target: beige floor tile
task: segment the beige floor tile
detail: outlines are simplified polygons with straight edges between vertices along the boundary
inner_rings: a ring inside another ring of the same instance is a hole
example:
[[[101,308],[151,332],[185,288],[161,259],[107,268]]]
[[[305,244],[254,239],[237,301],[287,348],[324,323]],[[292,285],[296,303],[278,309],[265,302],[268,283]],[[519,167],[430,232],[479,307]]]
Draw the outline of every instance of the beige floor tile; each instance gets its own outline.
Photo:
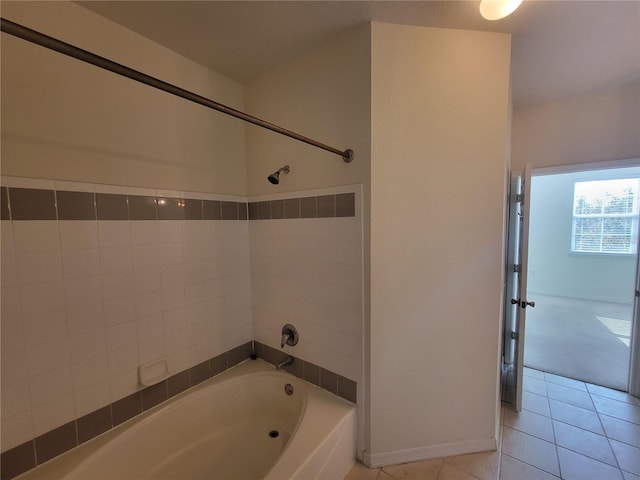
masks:
[[[452,465],[465,472],[468,473],[481,480],[497,480],[500,454],[496,451],[486,452],[471,454],[448,457],[444,458],[445,463]]]
[[[554,475],[559,476],[558,462],[557,458],[555,445],[530,435],[526,434],[505,426],[504,430],[503,439],[502,452],[525,463],[532,465]]]
[[[631,445],[640,448],[640,425],[616,418],[601,414],[600,419],[608,437]]]
[[[438,475],[437,480],[478,480],[478,478],[452,465],[445,463],[443,463],[439,476]]]
[[[638,475],[640,475],[640,449],[624,443],[613,440],[611,440],[611,445],[614,451],[616,457],[622,470]]]
[[[558,453],[561,471],[563,480],[622,480],[622,475],[619,469],[563,448],[558,446]]]
[[[503,454],[501,457],[500,480],[557,480],[558,477],[552,475],[539,469],[518,460],[507,455]]]
[[[522,397],[522,408],[526,410],[531,411],[535,413],[549,417],[550,413],[548,403],[548,399],[547,397],[524,391]]]
[[[606,437],[560,422],[554,420],[553,422],[557,445],[589,457],[617,468],[617,464]]]
[[[563,402],[554,399],[550,399],[549,402],[552,418],[577,427],[602,435],[604,434],[600,421],[596,412]]]
[[[640,404],[640,399],[631,395],[627,393],[601,386],[597,385],[587,384],[587,388],[590,393],[596,395],[609,398],[631,404],[638,405]]]
[[[531,392],[539,395],[546,396],[547,394],[547,385],[545,381],[527,376],[523,376],[523,390]]]
[[[595,395],[591,396],[596,409],[600,413],[638,424],[640,424],[640,406],[627,403]]]
[[[383,471],[395,478],[399,480],[437,480],[443,461],[442,459],[433,459],[431,460],[427,460],[383,467]]]
[[[549,442],[554,442],[554,434],[551,419],[547,417],[525,410],[518,413],[511,409],[504,409],[504,425],[520,431],[537,437]]]
[[[542,380],[545,380],[545,376],[544,372],[526,367],[524,367],[523,370],[523,375]]]
[[[585,391],[578,390],[563,385],[548,383],[547,388],[549,398],[572,404],[590,410],[595,410],[589,394]]]
[[[378,475],[380,471],[380,468],[369,468],[360,462],[356,462],[352,468],[344,479],[345,480],[375,480]]]
[[[581,381],[557,375],[545,372],[544,374],[546,382],[557,384],[584,391],[586,392],[587,388],[585,383]]]

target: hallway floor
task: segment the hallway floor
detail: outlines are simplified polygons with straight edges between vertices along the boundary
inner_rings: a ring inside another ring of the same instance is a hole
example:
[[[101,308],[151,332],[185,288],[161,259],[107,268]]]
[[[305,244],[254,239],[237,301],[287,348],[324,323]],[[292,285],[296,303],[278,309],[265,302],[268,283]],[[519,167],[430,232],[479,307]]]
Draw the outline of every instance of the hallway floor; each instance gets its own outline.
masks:
[[[499,451],[443,458],[373,469],[357,463],[344,480],[555,480],[640,480],[640,399],[621,392],[544,372],[525,368],[523,409],[518,415],[509,404],[503,404],[501,446]]]
[[[536,307],[527,309],[524,356],[524,366],[599,385],[622,390],[627,388],[629,366],[631,323],[634,305],[534,294],[529,295],[536,303]]]

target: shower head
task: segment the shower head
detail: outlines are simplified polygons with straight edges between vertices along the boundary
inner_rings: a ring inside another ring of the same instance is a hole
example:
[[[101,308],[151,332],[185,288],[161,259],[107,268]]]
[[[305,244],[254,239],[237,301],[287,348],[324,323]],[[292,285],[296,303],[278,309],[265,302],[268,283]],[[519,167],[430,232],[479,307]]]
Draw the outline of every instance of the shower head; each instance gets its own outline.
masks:
[[[279,169],[279,170],[268,176],[268,179],[271,184],[278,185],[279,181],[280,173],[283,172],[287,175],[290,171],[290,169],[289,165],[285,165],[285,166]]]

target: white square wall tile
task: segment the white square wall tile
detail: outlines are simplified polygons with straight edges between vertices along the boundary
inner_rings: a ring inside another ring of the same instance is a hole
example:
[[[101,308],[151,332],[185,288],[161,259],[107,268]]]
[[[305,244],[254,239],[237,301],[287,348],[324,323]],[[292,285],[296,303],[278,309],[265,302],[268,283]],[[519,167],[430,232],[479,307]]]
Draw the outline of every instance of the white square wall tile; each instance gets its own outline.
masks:
[[[32,408],[38,405],[48,402],[72,392],[73,388],[72,374],[70,366],[65,367],[50,371],[42,375],[35,376],[29,379],[29,385],[31,404]]]
[[[160,246],[157,242],[152,244],[138,245],[133,245],[131,250],[132,256],[132,264],[134,270],[141,270],[154,267],[160,267]]]
[[[105,353],[100,355],[86,359],[72,365],[73,389],[76,391],[81,389],[103,381],[107,381],[109,377],[108,357]]]
[[[63,181],[55,180],[55,190],[60,191],[85,192],[89,192],[91,193],[95,191],[95,184],[78,182]]]
[[[100,303],[102,301],[101,276],[67,279],[64,282],[64,299],[67,308],[72,308],[79,307],[80,305]]]
[[[159,238],[161,243],[174,243],[183,241],[182,222],[169,220],[163,221],[158,221],[158,228]]]
[[[108,356],[110,377],[122,373],[132,371],[137,372],[138,360],[138,349],[136,345],[109,352]]]
[[[62,277],[62,261],[59,251],[48,251],[46,252],[18,252],[15,254],[16,264],[16,271],[18,278],[19,284],[23,285],[46,282],[59,281]]]
[[[71,338],[75,335],[103,328],[105,320],[102,301],[97,303],[80,305],[74,308],[66,308],[68,331]]]
[[[162,336],[147,340],[141,341],[139,345],[139,361],[141,364],[165,357],[166,353],[165,348],[165,343],[164,334]]]
[[[75,418],[74,394],[70,393],[51,401],[40,405],[33,408],[33,412],[34,432],[37,437],[71,421]]]
[[[109,385],[111,400],[112,403],[127,396],[137,391],[139,387],[138,384],[138,379],[137,366],[116,372],[112,371],[110,373]]]
[[[101,277],[102,292],[103,298],[106,301],[134,295],[134,274],[130,271],[117,273],[106,274]]]
[[[70,336],[70,359],[72,364],[93,358],[100,355],[105,355],[107,351],[106,331],[101,326],[100,328],[76,334]]]
[[[2,316],[2,324],[0,328],[1,336],[1,342],[0,351],[5,352],[9,352],[25,348],[25,343],[23,333],[23,323],[22,318],[16,317],[6,317]]]
[[[131,235],[131,241],[132,245],[146,245],[160,242],[158,222],[145,220],[146,221],[130,221]]]
[[[135,348],[138,342],[137,335],[136,322],[127,322],[107,327],[106,332],[107,348],[108,352],[111,352],[125,348]]]
[[[0,248],[3,254],[13,253],[14,249],[13,230],[12,221],[6,220],[0,220]]]
[[[98,234],[98,223],[95,221],[77,221],[59,221],[60,246],[62,250],[69,250],[95,248],[99,247]]]
[[[125,271],[132,271],[132,259],[131,246],[118,246],[114,247],[110,247],[100,248],[101,267],[101,271],[103,274],[124,272]]]
[[[129,221],[98,221],[98,227],[99,243],[101,247],[110,247],[131,245],[131,230]]]
[[[25,252],[54,251],[60,248],[58,228],[58,222],[54,220],[26,220],[13,222],[14,248],[16,252]]]
[[[132,321],[135,319],[136,305],[136,297],[124,297],[113,300],[104,301],[104,325],[107,326]]]
[[[10,385],[28,379],[29,375],[27,367],[26,352],[25,348],[12,351],[1,351],[0,367],[1,373],[0,378],[2,386]]]
[[[34,437],[33,422],[31,410],[30,409],[6,418],[2,418],[0,436],[2,440],[2,450],[5,451],[22,444],[33,439]]]
[[[13,384],[2,387],[1,419],[7,418],[25,411],[30,411],[30,400],[29,385],[27,379]]]
[[[49,312],[26,317],[22,319],[24,342],[27,347],[32,347],[55,340],[63,339],[67,337],[67,320],[65,310],[61,310],[53,312]]]
[[[26,285],[19,287],[20,300],[22,315],[26,316],[55,311],[63,309],[65,305],[64,289],[60,282],[49,282],[30,285]]]
[[[28,372],[30,376],[36,376],[70,365],[70,357],[68,340],[65,336],[65,338],[26,349],[26,357]]]
[[[81,417],[99,409],[111,403],[110,399],[109,384],[109,380],[106,380],[78,389],[74,391],[75,413],[77,418]]]
[[[19,285],[18,272],[15,255],[12,253],[7,254],[3,251],[0,259],[1,263],[1,268],[0,279],[2,287],[11,287]]]
[[[90,248],[88,249],[64,250],[61,252],[62,258],[62,270],[63,278],[75,278],[100,275],[100,257],[98,248]]]

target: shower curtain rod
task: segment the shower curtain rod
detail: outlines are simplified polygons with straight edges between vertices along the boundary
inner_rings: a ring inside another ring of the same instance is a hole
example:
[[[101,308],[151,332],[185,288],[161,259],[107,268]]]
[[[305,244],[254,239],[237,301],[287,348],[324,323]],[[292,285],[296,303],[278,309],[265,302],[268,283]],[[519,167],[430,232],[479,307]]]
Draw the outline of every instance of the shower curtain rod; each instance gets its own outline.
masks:
[[[343,151],[291,131],[212,100],[163,81],[64,42],[0,17],[1,23],[1,31],[22,39],[39,45],[101,68],[199,104],[250,123],[286,136],[341,156],[345,162],[349,163],[354,159],[354,150],[348,149]]]

